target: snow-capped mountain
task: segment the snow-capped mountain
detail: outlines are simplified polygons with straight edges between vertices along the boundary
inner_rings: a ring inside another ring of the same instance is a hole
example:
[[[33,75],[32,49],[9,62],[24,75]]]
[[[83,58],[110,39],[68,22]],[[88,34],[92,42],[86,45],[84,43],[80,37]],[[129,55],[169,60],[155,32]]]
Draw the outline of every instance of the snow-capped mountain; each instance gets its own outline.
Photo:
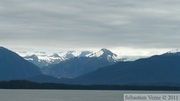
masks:
[[[51,54],[44,52],[18,52],[19,55],[23,57],[27,60],[31,62],[32,63],[33,63],[39,67],[42,67],[54,64],[57,64],[63,61],[64,61],[77,57],[81,57],[94,58],[94,57],[108,60],[110,62],[127,61],[132,61],[138,59],[138,57],[133,57],[135,58],[129,57],[118,56],[117,54],[116,54],[105,48],[102,48],[102,49],[96,52],[88,51],[73,51],[75,50],[71,51],[64,52],[50,53]]]
[[[64,60],[63,58],[58,55],[59,54],[54,53],[53,55],[49,55],[45,54],[41,55],[36,55],[36,54],[24,56],[24,60],[25,59],[31,62],[39,67],[42,67],[47,66],[52,64],[56,64]]]
[[[27,60],[32,63],[38,66],[38,67],[42,67],[47,66],[51,64],[56,64],[64,60],[62,57],[55,53],[51,54],[47,54],[46,52],[18,52],[18,54],[24,58],[26,60]]]
[[[73,55],[73,52],[75,51],[68,52],[68,55],[71,56],[75,57],[76,58],[71,58],[54,65],[49,66],[41,68],[41,70],[44,74],[52,76],[59,78],[74,78],[85,74],[96,70],[102,67],[108,66],[118,62],[119,61],[124,61],[124,58],[118,59],[118,56],[110,51],[110,50],[104,48],[100,50],[101,51],[91,53],[91,52],[84,51],[82,52],[78,55]]]
[[[65,55],[61,56],[66,60],[66,59],[70,59],[76,57],[88,57],[86,56],[92,53],[91,51],[68,51]]]
[[[94,52],[90,51],[82,51],[79,55],[79,57],[86,57]]]
[[[91,54],[93,52],[89,51],[70,51],[66,52],[63,52],[48,54],[45,52],[16,52],[25,59],[38,66],[38,67],[42,67],[54,64],[57,64],[63,61],[76,57],[86,57],[87,54]]]
[[[80,77],[74,79],[74,82],[77,84],[94,85],[98,84],[102,84],[117,85],[115,84],[121,85],[125,85],[123,84],[129,85],[133,85],[131,84],[138,85],[142,85],[146,86],[152,85],[152,86],[156,85],[160,87],[161,86],[179,86],[180,82],[180,75],[179,70],[180,72],[180,55],[174,55],[178,52],[174,53],[171,53],[171,55],[155,55],[148,58],[136,60],[137,61],[127,62],[120,62],[114,65],[112,65],[99,69],[96,71],[89,73],[85,75],[79,76]]]
[[[108,61],[112,61],[117,62],[115,61],[120,61],[120,57],[119,57],[114,53],[113,53],[109,50],[105,48],[102,48],[100,51],[96,52],[93,53],[88,55],[87,57],[93,57],[104,58],[108,60]],[[122,58],[121,57],[121,59],[122,59]]]
[[[75,54],[72,54],[76,52],[74,51],[68,51],[63,57],[66,59],[68,59],[76,57]]]

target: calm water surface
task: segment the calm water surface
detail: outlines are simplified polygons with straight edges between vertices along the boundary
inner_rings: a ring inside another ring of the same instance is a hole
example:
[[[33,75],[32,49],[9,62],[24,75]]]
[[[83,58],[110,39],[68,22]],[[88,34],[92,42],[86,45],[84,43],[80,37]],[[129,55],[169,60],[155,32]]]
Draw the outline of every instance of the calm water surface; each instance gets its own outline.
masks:
[[[159,94],[164,93],[173,94],[180,94],[180,92],[162,91],[163,92],[159,91],[117,91],[109,90],[111,91],[101,90],[8,90],[0,89],[0,101],[123,101],[123,94],[134,93],[140,93],[144,94],[145,93],[149,93],[153,94],[155,93]]]

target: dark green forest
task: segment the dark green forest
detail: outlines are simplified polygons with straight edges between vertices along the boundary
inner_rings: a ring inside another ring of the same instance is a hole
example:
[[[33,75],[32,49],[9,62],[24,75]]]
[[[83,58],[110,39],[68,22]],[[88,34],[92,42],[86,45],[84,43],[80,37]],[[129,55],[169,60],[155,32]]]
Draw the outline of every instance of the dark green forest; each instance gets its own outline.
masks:
[[[66,90],[163,90],[161,91],[165,90],[168,91],[166,90],[173,91],[179,91],[180,89],[180,87],[178,86],[138,86],[122,85],[78,85],[66,84],[50,83],[40,83],[32,82],[24,80],[14,80],[10,81],[1,81],[0,84],[0,89],[54,89],[61,90],[59,89]]]

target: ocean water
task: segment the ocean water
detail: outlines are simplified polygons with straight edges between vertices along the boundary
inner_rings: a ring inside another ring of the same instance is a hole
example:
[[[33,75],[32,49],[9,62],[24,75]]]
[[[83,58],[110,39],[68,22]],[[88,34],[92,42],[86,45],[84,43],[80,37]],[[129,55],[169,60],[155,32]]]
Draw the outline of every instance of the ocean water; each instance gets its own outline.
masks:
[[[12,90],[0,89],[0,101],[123,101],[123,94],[127,94],[130,93],[130,94],[134,93],[143,94],[148,93],[166,94],[164,93],[173,94],[180,94],[180,92],[160,91],[122,91],[114,90],[116,91],[111,90],[107,91],[108,90]]]

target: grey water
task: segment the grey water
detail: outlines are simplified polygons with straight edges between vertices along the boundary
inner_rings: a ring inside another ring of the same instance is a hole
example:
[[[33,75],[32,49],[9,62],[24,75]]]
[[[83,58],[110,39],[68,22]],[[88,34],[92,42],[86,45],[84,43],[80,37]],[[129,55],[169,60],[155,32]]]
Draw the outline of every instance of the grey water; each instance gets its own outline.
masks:
[[[167,93],[170,94],[180,94],[180,91],[130,91],[112,90],[14,90],[0,89],[0,101],[123,101],[123,94],[129,94],[127,93],[133,94],[131,93],[146,94],[144,93],[163,94]]]

